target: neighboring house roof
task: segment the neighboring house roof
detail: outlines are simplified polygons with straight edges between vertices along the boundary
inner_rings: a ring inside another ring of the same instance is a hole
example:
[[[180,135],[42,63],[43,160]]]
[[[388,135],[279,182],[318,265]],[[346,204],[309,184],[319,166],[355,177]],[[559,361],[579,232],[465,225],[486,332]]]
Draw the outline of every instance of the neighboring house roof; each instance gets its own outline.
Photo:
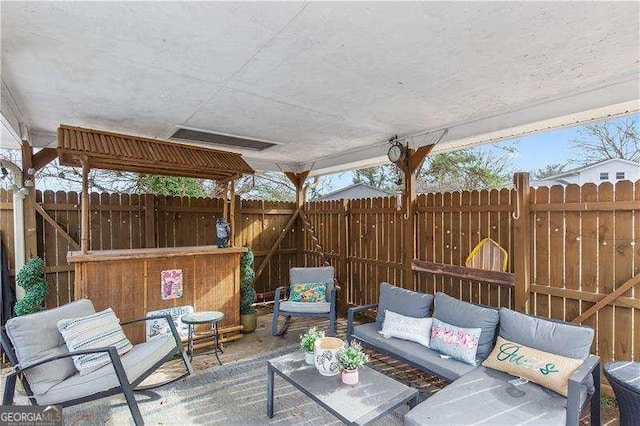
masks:
[[[363,183],[358,183],[337,190],[323,196],[318,199],[320,201],[347,199],[374,198],[392,196],[391,192]]]
[[[613,162],[620,162],[640,167],[639,163],[630,160],[622,159],[609,159],[587,165],[564,171],[560,173],[546,177],[540,180],[545,181],[549,181],[556,180],[562,182],[562,178],[567,176],[574,175],[586,170]]]

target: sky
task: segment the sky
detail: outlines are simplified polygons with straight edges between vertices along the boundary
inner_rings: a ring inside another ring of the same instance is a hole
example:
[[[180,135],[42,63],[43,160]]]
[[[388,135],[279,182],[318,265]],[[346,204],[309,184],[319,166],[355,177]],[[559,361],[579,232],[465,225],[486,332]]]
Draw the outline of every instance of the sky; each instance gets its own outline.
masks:
[[[570,142],[579,137],[580,129],[584,126],[573,126],[524,136],[499,142],[502,143],[512,142],[518,153],[512,158],[511,163],[513,170],[519,172],[532,172],[547,165],[567,162],[572,159],[577,159],[577,154]],[[352,184],[352,172],[344,172],[330,175],[331,187],[335,190]],[[640,119],[640,114],[634,114],[624,118]],[[479,149],[492,149],[492,143],[479,147]]]

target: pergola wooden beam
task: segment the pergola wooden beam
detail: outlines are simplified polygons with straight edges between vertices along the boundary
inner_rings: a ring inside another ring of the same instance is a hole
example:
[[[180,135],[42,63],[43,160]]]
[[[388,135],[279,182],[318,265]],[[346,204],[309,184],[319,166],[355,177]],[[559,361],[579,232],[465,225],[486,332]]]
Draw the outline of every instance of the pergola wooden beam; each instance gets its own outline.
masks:
[[[43,168],[47,165],[52,161],[58,157],[57,150],[52,148],[44,148],[39,151],[33,155],[32,166],[36,172]]]

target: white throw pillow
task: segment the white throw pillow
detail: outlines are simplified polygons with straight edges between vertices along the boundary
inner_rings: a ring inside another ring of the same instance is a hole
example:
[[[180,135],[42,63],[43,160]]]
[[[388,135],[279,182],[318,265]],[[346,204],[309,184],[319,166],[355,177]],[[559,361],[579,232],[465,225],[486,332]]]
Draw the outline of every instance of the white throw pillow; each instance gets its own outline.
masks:
[[[85,317],[72,319],[64,319],[57,322],[57,326],[70,352],[81,350],[100,348],[114,346],[120,356],[132,349],[132,345],[125,335],[119,321],[112,309],[108,309]],[[107,352],[73,356],[73,361],[81,376],[87,374],[112,362]]]
[[[432,318],[417,318],[405,316],[385,309],[385,318],[383,322],[382,330],[378,332],[386,338],[394,337],[415,342],[429,348],[432,322]]]

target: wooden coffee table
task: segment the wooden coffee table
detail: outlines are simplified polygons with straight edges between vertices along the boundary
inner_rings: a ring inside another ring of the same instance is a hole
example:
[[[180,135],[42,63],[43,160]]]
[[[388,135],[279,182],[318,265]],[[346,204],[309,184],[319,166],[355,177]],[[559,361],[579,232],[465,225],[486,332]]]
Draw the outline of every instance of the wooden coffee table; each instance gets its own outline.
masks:
[[[357,385],[351,386],[343,384],[339,375],[328,377],[322,376],[313,365],[309,365],[304,362],[304,355],[301,351],[272,359],[268,362],[267,371],[267,416],[272,419],[274,412],[274,377],[276,373],[343,422],[348,424],[359,425],[369,424],[407,402],[412,409],[418,402],[419,391],[409,387],[366,366],[359,371],[360,380]]]

